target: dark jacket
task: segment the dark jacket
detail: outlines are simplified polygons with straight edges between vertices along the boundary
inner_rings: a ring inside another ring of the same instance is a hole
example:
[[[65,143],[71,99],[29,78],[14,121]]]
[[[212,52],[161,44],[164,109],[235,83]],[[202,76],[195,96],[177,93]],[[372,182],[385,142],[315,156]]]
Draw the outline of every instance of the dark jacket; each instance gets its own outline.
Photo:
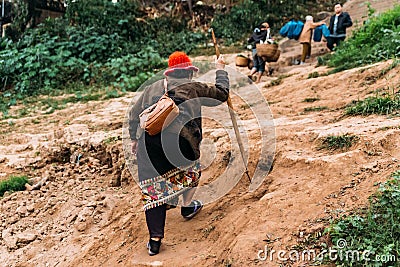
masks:
[[[186,139],[190,144],[197,160],[200,156],[200,143],[202,139],[202,131],[201,106],[216,106],[227,100],[229,95],[229,81],[227,72],[223,70],[216,70],[216,80],[215,85],[208,85],[204,83],[191,81],[187,79],[176,79],[168,78],[168,94],[175,102],[179,107],[179,116],[164,130],[166,131],[178,134]],[[131,140],[135,140],[141,137],[142,131],[139,126],[139,114],[145,109],[157,101],[163,95],[164,91],[163,80],[160,80],[147,87],[138,100],[132,108],[129,115],[129,132]]]
[[[248,38],[248,43],[252,44],[252,47],[255,48],[257,43],[260,43],[261,39],[263,42],[267,39],[268,31],[266,30],[261,30],[258,28],[256,28],[253,32],[250,38]],[[270,39],[270,36],[269,37]]]
[[[337,30],[336,34],[338,35],[342,34],[346,34],[346,28],[351,27],[353,24],[350,16],[347,12],[343,12],[338,16]],[[331,34],[334,34],[334,24],[335,16],[337,15],[333,15],[330,19],[329,30]]]

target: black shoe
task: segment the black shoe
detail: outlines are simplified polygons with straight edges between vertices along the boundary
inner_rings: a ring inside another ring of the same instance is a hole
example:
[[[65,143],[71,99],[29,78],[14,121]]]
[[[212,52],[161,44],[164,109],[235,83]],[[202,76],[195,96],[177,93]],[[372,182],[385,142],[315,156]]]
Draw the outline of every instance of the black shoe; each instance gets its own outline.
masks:
[[[161,239],[158,241],[152,240],[150,237],[148,244],[147,242],[148,254],[151,256],[157,255],[159,252],[161,244]]]
[[[198,200],[193,200],[189,206],[187,207],[182,206],[181,209],[181,215],[186,219],[192,219],[195,215],[199,213],[203,206],[202,202]]]

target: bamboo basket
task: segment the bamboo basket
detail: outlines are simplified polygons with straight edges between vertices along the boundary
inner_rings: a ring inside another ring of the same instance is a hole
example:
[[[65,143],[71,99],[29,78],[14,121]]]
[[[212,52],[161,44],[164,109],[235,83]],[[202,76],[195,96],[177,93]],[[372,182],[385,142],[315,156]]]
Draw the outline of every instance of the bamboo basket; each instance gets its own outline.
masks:
[[[278,51],[277,49],[273,57],[268,58],[267,62],[277,62],[280,56],[280,52],[281,52],[278,48]]]
[[[267,44],[256,44],[256,47],[257,55],[261,57],[265,57],[269,58],[274,57],[275,54],[278,49],[278,44],[271,44],[265,43]]]
[[[248,66],[249,62],[249,58],[246,57],[241,55],[239,55],[236,57],[235,64],[236,62],[236,66],[243,67],[244,67]]]
[[[272,57],[262,56],[262,59],[266,62],[277,62],[279,58],[280,54],[281,51],[279,50],[278,49]]]

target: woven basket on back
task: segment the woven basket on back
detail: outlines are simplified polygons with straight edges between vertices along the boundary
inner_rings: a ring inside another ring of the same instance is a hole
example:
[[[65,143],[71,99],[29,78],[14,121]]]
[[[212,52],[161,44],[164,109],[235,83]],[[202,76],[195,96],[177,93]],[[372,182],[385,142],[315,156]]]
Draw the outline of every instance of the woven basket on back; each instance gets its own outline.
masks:
[[[266,43],[268,44],[256,44],[257,55],[261,57],[265,56],[266,57],[270,58],[274,56],[278,48],[278,44],[270,44]]]
[[[272,56],[271,57],[263,56],[262,59],[267,62],[277,62],[279,58],[281,50],[280,52],[279,48],[278,50],[276,50],[275,54]]]
[[[273,57],[270,58],[268,62],[277,62],[280,56],[280,52],[281,52],[278,48],[278,51],[277,49]]]
[[[249,60],[250,59],[246,57],[241,55],[239,55],[236,57],[235,64],[236,62],[236,66],[243,67],[244,67],[248,66]]]

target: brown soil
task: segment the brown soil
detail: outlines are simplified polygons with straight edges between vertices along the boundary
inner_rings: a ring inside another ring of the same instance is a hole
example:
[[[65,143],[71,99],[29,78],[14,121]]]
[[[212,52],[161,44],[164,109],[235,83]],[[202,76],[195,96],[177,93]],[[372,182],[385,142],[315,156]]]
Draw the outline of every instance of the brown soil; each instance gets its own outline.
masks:
[[[275,71],[272,77],[264,76],[258,87],[268,102],[273,115],[276,134],[276,152],[272,170],[255,192],[249,192],[246,176],[224,197],[207,205],[195,219],[186,222],[182,219],[177,208],[168,212],[166,234],[160,255],[148,257],[145,247],[148,236],[140,201],[140,192],[126,167],[123,155],[121,130],[125,113],[134,93],[112,100],[82,104],[74,104],[50,114],[40,114],[2,121],[0,153],[0,180],[16,174],[27,174],[34,183],[42,181],[40,189],[8,194],[0,200],[0,266],[279,266],[279,262],[260,261],[256,254],[267,245],[277,250],[286,249],[323,230],[331,219],[367,204],[369,196],[376,191],[376,183],[386,181],[389,175],[400,168],[400,118],[387,116],[350,117],[344,115],[344,107],[352,102],[375,94],[376,90],[400,89],[399,66],[381,76],[381,72],[393,63],[389,61],[325,76],[327,67],[316,67],[315,56],[304,66],[288,66],[283,59],[299,56],[298,47],[289,46],[288,50],[274,66]],[[323,137],[345,133],[357,135],[360,139],[349,150],[329,151],[318,148]],[[208,181],[221,172],[221,166],[226,166],[225,154],[219,150],[214,163],[203,173],[203,180]],[[249,169],[252,174],[258,161],[257,151],[260,141],[256,134],[250,134],[250,146],[255,148],[250,156]],[[251,128],[253,123],[250,109],[243,109],[237,99],[233,98],[235,108],[247,127]],[[215,139],[218,147],[224,147],[226,139],[212,134],[215,127],[212,121],[205,121],[205,137]],[[233,69],[236,55],[225,55],[227,61]],[[298,262],[281,262],[282,266],[300,266]],[[281,75],[285,75],[280,84],[270,85]],[[307,78],[313,72],[321,74],[316,78]],[[315,102],[305,102],[305,98],[315,98]],[[248,69],[236,68],[247,75]],[[323,44],[313,46],[317,49],[323,49]],[[323,110],[311,109],[324,106]]]

